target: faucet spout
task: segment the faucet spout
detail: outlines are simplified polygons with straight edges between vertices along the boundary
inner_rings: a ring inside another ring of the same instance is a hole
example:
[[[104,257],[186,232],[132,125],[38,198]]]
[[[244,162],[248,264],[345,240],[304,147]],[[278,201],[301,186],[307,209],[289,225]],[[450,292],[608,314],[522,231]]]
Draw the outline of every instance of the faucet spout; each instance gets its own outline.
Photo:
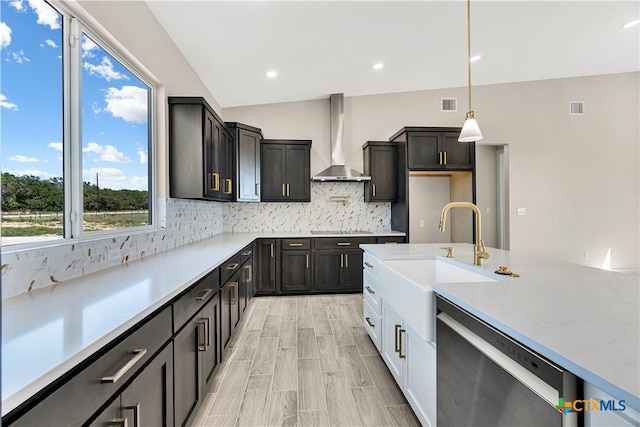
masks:
[[[462,207],[471,209],[475,214],[475,234],[474,257],[474,264],[481,266],[483,262],[483,259],[489,259],[489,254],[486,250],[481,235],[481,214],[479,209],[475,204],[468,202],[450,202],[443,207],[440,220],[439,229],[440,232],[444,232],[446,225],[446,213],[452,208]]]

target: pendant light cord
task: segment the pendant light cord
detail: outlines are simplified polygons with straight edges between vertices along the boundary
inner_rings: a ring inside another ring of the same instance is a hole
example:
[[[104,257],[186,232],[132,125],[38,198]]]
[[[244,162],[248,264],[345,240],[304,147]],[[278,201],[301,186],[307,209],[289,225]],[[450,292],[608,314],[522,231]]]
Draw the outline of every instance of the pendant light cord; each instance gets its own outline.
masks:
[[[471,60],[470,62],[471,56],[471,51],[470,18],[470,0],[467,0],[467,26],[468,58],[468,102],[469,104],[468,108],[470,113],[472,111],[471,100]]]

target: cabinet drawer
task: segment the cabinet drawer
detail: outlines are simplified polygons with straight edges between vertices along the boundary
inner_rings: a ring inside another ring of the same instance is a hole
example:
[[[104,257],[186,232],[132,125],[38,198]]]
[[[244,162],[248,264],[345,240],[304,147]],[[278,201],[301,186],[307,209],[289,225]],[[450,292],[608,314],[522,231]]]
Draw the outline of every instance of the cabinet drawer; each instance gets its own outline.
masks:
[[[50,426],[67,426],[84,424],[109,400],[136,374],[171,337],[171,308],[167,307],[122,340],[107,349],[100,351],[101,355],[86,365],[82,364],[77,366],[78,372],[13,423],[3,418],[3,423],[21,426],[45,425]]]
[[[176,301],[173,304],[173,330],[174,334],[197,312],[215,295],[218,293],[219,283],[219,270],[215,269],[185,293]]]
[[[235,273],[240,270],[242,263],[243,255],[242,257],[242,251],[237,253],[226,261],[220,266],[220,285],[224,285],[230,278]]]
[[[376,243],[375,237],[363,238],[355,238],[333,237],[328,238],[318,238],[314,239],[314,249],[359,249],[359,244],[372,244]]]
[[[380,237],[376,238],[376,244],[389,244],[404,243],[406,237],[402,236],[386,236],[384,237]]]
[[[363,263],[363,267],[365,272],[369,272],[374,275],[374,276],[377,280],[378,268],[378,264],[379,260],[377,258],[370,254],[366,252],[364,252]]]
[[[374,344],[379,351],[381,351],[381,330],[382,326],[381,317],[372,309],[367,300],[364,300],[363,305],[363,324],[369,335]]]
[[[281,246],[282,250],[290,250],[311,249],[311,239],[281,239]]]
[[[252,243],[248,245],[243,249],[243,250],[239,252],[240,265],[242,265],[249,260],[253,256],[254,250],[254,244]]]
[[[381,308],[381,299],[380,294],[378,291],[378,286],[377,279],[374,275],[369,272],[365,270],[363,277],[363,292],[364,300],[368,302],[373,310],[379,315],[382,315]]]

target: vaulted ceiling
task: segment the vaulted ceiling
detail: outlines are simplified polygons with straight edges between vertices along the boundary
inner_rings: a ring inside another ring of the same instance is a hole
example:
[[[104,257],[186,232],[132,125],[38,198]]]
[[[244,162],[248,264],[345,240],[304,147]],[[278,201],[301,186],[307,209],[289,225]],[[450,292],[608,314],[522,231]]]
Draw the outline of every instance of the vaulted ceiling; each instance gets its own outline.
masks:
[[[467,8],[465,0],[431,1],[167,1],[147,0],[146,4],[187,59],[222,107],[325,98],[332,93],[341,92],[351,96],[467,86]],[[478,85],[640,71],[639,25],[623,28],[624,24],[640,18],[640,1],[495,1],[473,0],[471,4],[471,35],[472,55],[481,55],[481,59],[472,63],[472,84]],[[277,78],[266,77],[269,70],[277,70]],[[383,63],[385,67],[375,70],[371,67],[376,63]]]

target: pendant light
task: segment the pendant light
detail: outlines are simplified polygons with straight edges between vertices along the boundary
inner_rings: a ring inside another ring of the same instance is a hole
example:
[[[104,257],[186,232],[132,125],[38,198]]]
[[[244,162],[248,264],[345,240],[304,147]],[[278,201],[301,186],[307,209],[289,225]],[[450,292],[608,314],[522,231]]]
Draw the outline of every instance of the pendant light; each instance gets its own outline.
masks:
[[[467,59],[468,69],[468,104],[469,112],[466,113],[466,117],[458,141],[461,142],[474,142],[484,139],[474,115],[474,111],[472,110],[471,97],[471,51],[470,18],[470,0],[467,0],[467,27],[468,55]]]

